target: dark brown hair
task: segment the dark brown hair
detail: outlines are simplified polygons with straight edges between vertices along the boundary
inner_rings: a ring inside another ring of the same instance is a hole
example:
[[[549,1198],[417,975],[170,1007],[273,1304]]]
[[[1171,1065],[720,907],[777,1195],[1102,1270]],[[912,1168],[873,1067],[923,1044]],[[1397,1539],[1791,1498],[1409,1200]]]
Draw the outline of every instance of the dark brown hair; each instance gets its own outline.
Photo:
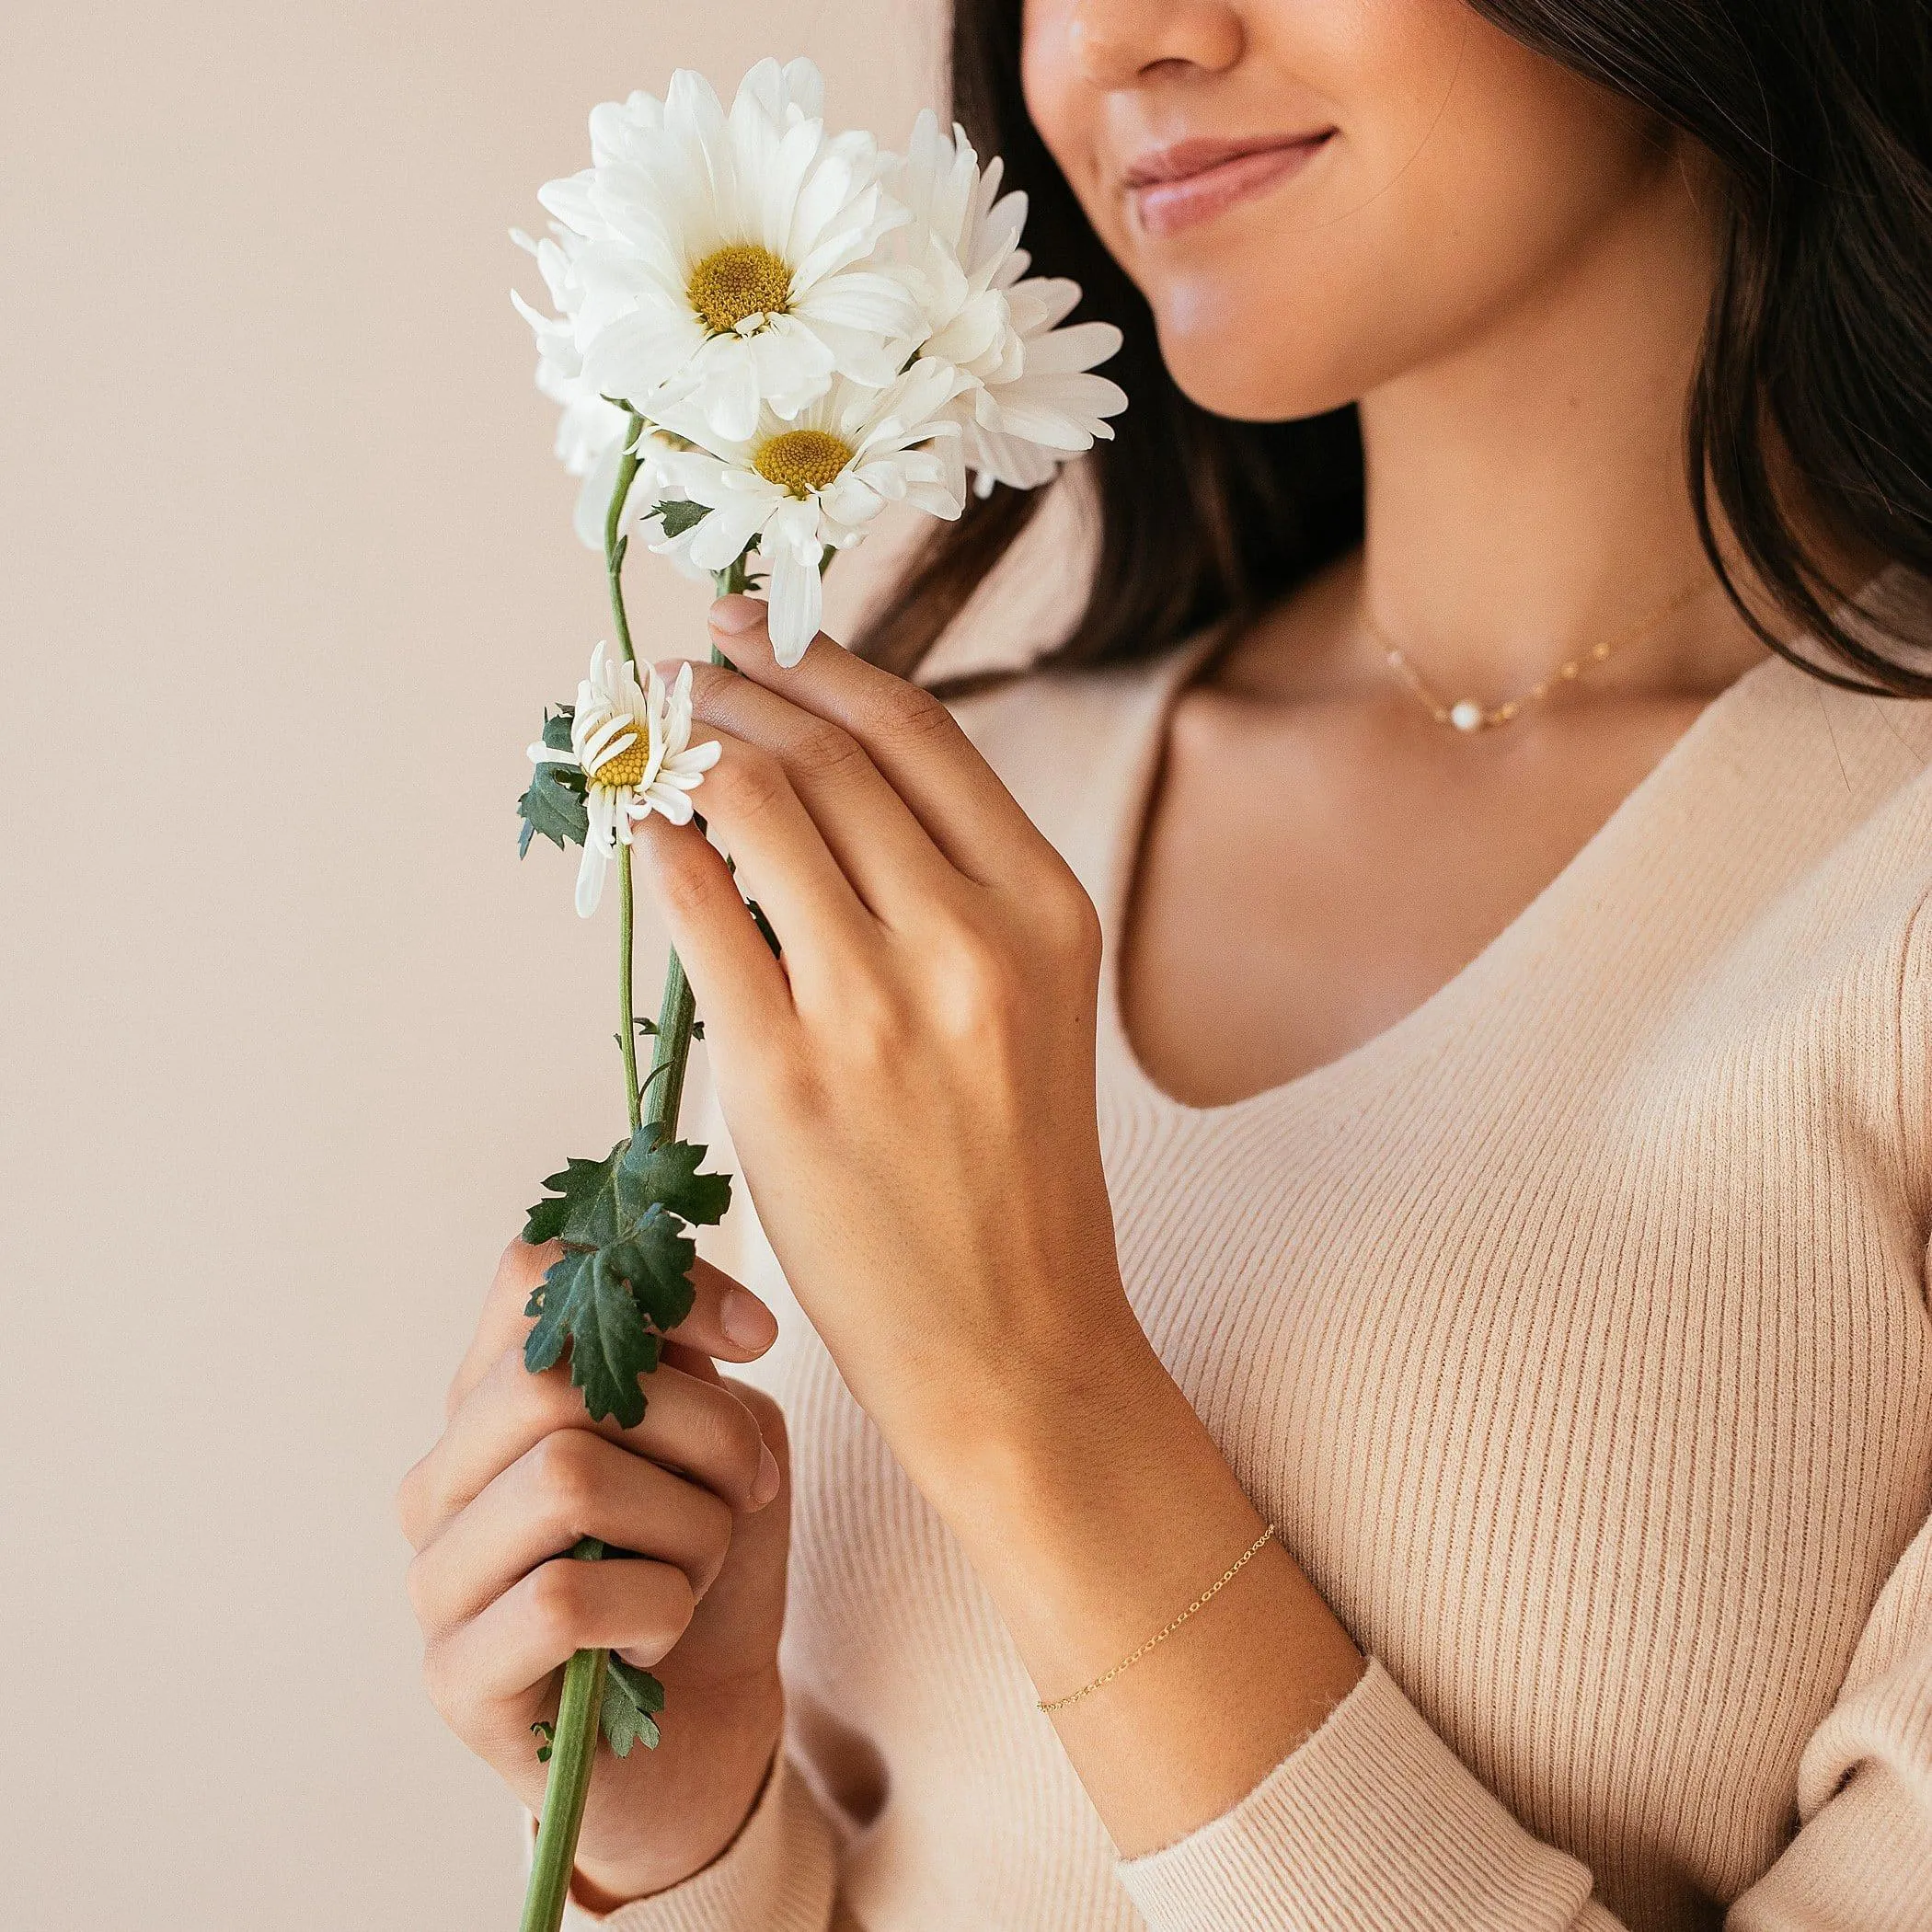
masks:
[[[1841,594],[1801,533],[1799,508],[1773,478],[1796,478],[1804,521],[1845,545],[1932,575],[1932,17],[1927,0],[1469,0],[1474,9],[1527,46],[1628,98],[1701,144],[1719,163],[1727,199],[1719,267],[1685,429],[1685,465],[1706,547],[1733,600],[1775,650],[1783,648],[1742,600],[1713,538],[1719,521],[1780,611],[1822,645],[1830,661],[1802,667],[1851,688],[1932,697],[1932,677],[1889,652],[1925,640],[1847,631],[1833,615]],[[1212,415],[1186,399],[1162,364],[1148,305],[1101,244],[1026,113],[1020,81],[1021,0],[954,0],[951,45],[954,110],[981,153],[1005,155],[1007,184],[1029,193],[1028,244],[1043,269],[1081,282],[1081,315],[1117,322],[1126,341],[1107,369],[1133,402],[1086,463],[1099,516],[1099,559],[1084,613],[1055,661],[1114,661],[1159,650],[1213,619],[1252,615],[1362,536],[1363,460],[1354,408],[1282,424],[1241,422]],[[911,672],[1037,511],[1040,495],[1000,489],[937,530],[858,647],[901,672]]]

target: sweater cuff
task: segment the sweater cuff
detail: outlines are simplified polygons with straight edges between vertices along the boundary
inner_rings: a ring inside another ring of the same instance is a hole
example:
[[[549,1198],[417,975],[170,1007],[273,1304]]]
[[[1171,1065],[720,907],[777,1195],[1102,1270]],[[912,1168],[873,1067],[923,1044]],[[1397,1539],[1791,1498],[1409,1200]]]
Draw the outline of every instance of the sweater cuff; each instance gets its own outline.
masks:
[[[1154,1932],[1380,1932],[1398,1924],[1408,1932],[1466,1932],[1472,1925],[1527,1931],[1614,1923],[1604,1915],[1585,1915],[1593,1880],[1584,1866],[1528,1833],[1469,1771],[1420,1714],[1377,1660],[1370,1657],[1365,1673],[1319,1726],[1234,1808],[1168,1847],[1119,1863],[1118,1875]]]
[[[571,1902],[562,1919],[566,1932],[823,1932],[830,1921],[835,1884],[836,1847],[833,1826],[783,1746],[760,1798],[737,1835],[718,1858],[676,1885],[598,1917]]]

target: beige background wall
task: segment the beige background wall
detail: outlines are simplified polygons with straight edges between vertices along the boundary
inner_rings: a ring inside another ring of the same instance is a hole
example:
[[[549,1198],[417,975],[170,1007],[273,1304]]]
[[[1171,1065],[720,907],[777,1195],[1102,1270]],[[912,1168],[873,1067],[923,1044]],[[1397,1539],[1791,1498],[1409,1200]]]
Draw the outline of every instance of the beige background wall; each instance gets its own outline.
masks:
[[[420,1695],[390,1491],[438,1425],[441,1392],[499,1248],[557,1157],[606,1144],[621,1124],[609,1043],[611,929],[570,914],[570,863],[545,845],[519,868],[511,812],[538,707],[569,692],[604,619],[598,567],[569,535],[569,500],[508,285],[537,286],[505,230],[538,222],[535,187],[583,163],[588,107],[685,63],[730,78],[759,52],[811,52],[832,72],[832,110],[898,138],[930,84],[937,35],[926,0],[259,5],[16,0],[0,38],[0,316],[6,395],[0,448],[0,618],[9,777],[1,834],[6,1342],[0,1402],[0,1923],[23,1928],[471,1927],[512,1925],[521,1883],[509,1800],[443,1731]],[[653,562],[636,574],[640,631],[661,650],[695,643],[701,598]]]

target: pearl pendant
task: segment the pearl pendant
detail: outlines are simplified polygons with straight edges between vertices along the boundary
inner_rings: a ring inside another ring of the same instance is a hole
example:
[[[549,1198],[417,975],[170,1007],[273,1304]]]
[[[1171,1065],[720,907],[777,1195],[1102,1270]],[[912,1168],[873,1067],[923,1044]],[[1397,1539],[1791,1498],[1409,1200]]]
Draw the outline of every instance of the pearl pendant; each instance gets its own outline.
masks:
[[[1448,715],[1449,721],[1457,730],[1467,733],[1479,730],[1485,721],[1482,707],[1473,700],[1466,698],[1455,703],[1450,709]]]

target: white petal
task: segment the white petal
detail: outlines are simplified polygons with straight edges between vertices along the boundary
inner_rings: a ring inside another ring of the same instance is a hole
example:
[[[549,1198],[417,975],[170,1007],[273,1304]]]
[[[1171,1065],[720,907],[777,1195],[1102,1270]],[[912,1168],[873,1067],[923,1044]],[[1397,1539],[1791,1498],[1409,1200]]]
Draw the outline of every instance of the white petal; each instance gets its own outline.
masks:
[[[770,633],[776,660],[782,668],[791,668],[800,661],[820,627],[822,604],[822,578],[817,557],[804,562],[788,548],[773,559],[770,585]]]
[[[758,533],[771,506],[768,500],[757,496],[744,495],[716,508],[691,532],[689,554],[694,564],[707,570],[723,570],[736,561]]]
[[[584,477],[573,513],[573,528],[582,544],[594,550],[602,551],[610,500],[623,454],[619,443],[613,443]]]
[[[581,754],[582,768],[591,775],[638,742],[638,735],[636,726],[627,715],[619,714],[604,724],[587,742]]]
[[[851,270],[832,276],[803,293],[794,304],[794,314],[810,321],[832,323],[884,336],[914,338],[922,332],[918,309],[907,286],[896,278],[877,271]]]
[[[589,835],[585,842],[587,848],[593,847],[607,857],[613,851],[618,795],[612,788],[592,787],[587,791],[586,801]]]
[[[1053,328],[1077,305],[1081,293],[1078,283],[1064,278],[1031,278],[1006,290],[1017,327],[1029,338]]]
[[[1087,322],[1056,330],[1028,339],[1025,367],[1029,374],[1060,374],[1088,370],[1117,353],[1124,339],[1117,326],[1103,322]]]
[[[719,435],[742,442],[753,437],[758,426],[760,393],[756,355],[751,345],[739,339],[721,337],[707,345],[705,387],[702,395],[694,397]]]
[[[648,804],[670,823],[681,825],[688,823],[694,814],[693,803],[685,792],[659,784],[652,787],[648,796]]]
[[[575,888],[575,908],[580,917],[589,917],[594,914],[600,900],[608,859],[603,851],[587,843],[583,849]]]
[[[810,59],[799,57],[788,62],[782,71],[788,100],[808,119],[821,119],[823,111],[823,80],[820,71]]]

